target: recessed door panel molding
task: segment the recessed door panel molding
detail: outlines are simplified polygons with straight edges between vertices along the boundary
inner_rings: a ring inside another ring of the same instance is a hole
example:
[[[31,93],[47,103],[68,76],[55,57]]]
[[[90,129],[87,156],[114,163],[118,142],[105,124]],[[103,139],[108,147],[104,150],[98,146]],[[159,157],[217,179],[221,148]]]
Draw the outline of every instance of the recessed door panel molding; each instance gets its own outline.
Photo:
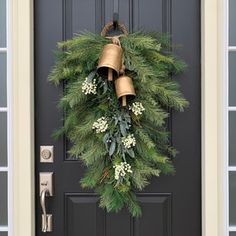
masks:
[[[157,0],[159,1],[151,0],[146,1],[138,0],[133,0],[132,2],[133,16],[133,30],[145,29],[147,31],[154,31],[167,32],[171,33],[171,0]]]
[[[96,236],[105,236],[105,227],[104,229],[105,221],[105,214],[103,210],[99,206],[99,197],[94,194],[69,194],[69,193],[65,195],[65,213],[66,217],[65,228],[67,236],[81,235]]]
[[[164,236],[171,236],[172,228],[171,220],[172,204],[172,200],[171,202],[172,195],[170,194],[146,193],[148,194],[140,194],[139,193],[138,198],[141,203],[142,208],[143,210],[142,217],[139,219],[134,220],[134,235],[137,236],[144,236],[149,232],[149,236],[157,236],[155,235]]]
[[[64,8],[64,20],[65,24],[64,29],[64,38],[68,39],[72,37],[76,33],[78,33],[86,30],[87,31],[95,32],[99,33],[99,31],[101,31],[102,26],[104,23],[104,0],[88,0],[84,1],[72,0],[67,0],[69,1],[65,1]],[[86,21],[83,19],[87,18],[87,20]]]
[[[140,201],[143,211],[143,216],[139,219],[135,219],[130,216],[127,210],[124,210],[119,213],[105,213],[99,206],[99,198],[96,194],[82,193],[66,193],[65,198],[66,230],[68,236],[80,235],[99,236],[118,236],[122,235],[129,236],[146,236],[148,231],[150,236],[171,236],[171,213],[172,209],[171,202],[172,194],[148,193],[138,194],[138,200]]]

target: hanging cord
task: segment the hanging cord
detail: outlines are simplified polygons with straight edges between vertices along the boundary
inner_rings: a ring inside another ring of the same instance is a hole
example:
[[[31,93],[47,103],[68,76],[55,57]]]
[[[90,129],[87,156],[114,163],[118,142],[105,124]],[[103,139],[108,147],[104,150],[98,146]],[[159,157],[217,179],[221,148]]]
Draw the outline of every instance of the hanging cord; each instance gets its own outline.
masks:
[[[108,36],[106,36],[109,31],[113,26],[113,22],[111,21],[112,22],[108,22],[104,27],[101,33],[101,36],[105,37],[109,39],[111,39],[112,43],[117,45],[121,47],[120,37],[125,36],[129,35],[128,34],[128,31],[125,25],[121,23],[118,22],[118,27],[124,34],[119,35],[110,37]],[[120,71],[120,74],[125,74],[125,71],[124,58],[122,58],[122,67]]]
[[[108,33],[110,29],[111,30],[113,26],[113,21],[111,21],[107,23],[104,27],[101,32],[101,36],[105,37]],[[126,27],[123,23],[117,22],[117,26],[123,33],[123,34],[127,36],[128,35],[128,31]],[[111,36],[110,38],[112,38]]]
[[[123,23],[119,23],[118,21],[118,27],[123,33],[123,34],[115,36],[111,36],[113,37],[106,36],[109,31],[113,26],[113,21],[111,21],[107,23],[104,27],[101,33],[101,36],[105,37],[111,40],[113,44],[115,44],[121,47],[120,37],[125,36],[129,35],[128,34],[128,31],[126,27]],[[124,75],[125,73],[124,56],[122,59],[122,68],[120,70],[120,74]]]

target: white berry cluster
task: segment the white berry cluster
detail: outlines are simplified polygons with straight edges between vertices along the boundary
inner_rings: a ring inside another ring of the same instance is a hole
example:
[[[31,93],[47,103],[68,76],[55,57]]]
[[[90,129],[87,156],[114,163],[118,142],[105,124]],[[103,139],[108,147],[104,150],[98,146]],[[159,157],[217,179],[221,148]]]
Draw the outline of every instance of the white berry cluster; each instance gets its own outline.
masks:
[[[95,129],[96,133],[101,133],[106,131],[108,127],[108,122],[106,118],[107,117],[102,117],[100,118],[96,121],[93,123],[92,129]]]
[[[120,164],[117,164],[112,167],[115,169],[115,179],[118,180],[120,179],[118,178],[126,177],[124,176],[128,173],[132,173],[131,167],[130,164],[129,164],[125,162],[121,162]]]
[[[97,93],[96,89],[97,89],[96,81],[95,79],[91,82],[88,81],[88,78],[86,78],[84,82],[82,84],[82,92],[87,95],[88,94],[95,94]]]
[[[127,135],[128,136],[122,138],[122,143],[124,144],[125,148],[129,148],[128,149],[135,146],[136,144],[136,140],[133,134],[131,134]]]
[[[144,110],[145,112],[145,109],[142,104],[141,102],[136,102],[132,103],[132,104],[129,108],[136,116],[139,115],[141,115]]]

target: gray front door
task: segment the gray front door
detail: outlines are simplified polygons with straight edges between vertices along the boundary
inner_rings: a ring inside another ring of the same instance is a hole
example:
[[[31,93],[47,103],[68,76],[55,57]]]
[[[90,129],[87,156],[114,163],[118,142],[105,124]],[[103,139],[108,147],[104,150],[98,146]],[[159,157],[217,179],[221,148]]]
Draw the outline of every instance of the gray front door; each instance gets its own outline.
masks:
[[[158,179],[153,179],[144,192],[137,194],[143,209],[143,215],[139,220],[131,218],[126,209],[117,214],[108,214],[98,207],[98,197],[92,192],[86,191],[80,187],[79,181],[83,174],[84,170],[79,161],[71,160],[66,153],[69,147],[66,139],[54,140],[51,135],[53,131],[62,125],[63,114],[57,107],[57,102],[64,88],[56,88],[47,81],[47,77],[54,63],[53,51],[56,47],[57,42],[70,38],[78,31],[87,30],[99,33],[106,22],[112,20],[114,0],[38,0],[34,2],[35,27],[35,117],[36,183],[38,183],[39,172],[53,171],[55,176],[55,195],[47,200],[47,211],[53,215],[53,233],[41,233],[41,213],[38,184],[36,184],[36,231],[38,236],[46,235],[57,236],[201,236],[201,162],[200,89],[200,0],[119,0],[119,18],[128,28],[130,32],[142,28],[149,31],[171,32],[173,42],[183,46],[175,52],[188,63],[188,69],[179,79],[183,93],[190,103],[190,107],[183,113],[172,113],[169,122],[173,146],[177,148],[179,154],[175,160],[176,172],[175,176],[163,176]],[[41,145],[54,145],[54,163],[39,163],[39,149]]]

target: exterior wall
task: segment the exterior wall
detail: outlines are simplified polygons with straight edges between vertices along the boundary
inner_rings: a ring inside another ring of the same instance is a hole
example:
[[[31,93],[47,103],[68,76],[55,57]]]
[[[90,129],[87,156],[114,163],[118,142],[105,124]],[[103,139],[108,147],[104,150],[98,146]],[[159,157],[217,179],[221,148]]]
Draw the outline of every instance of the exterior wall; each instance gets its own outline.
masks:
[[[223,65],[222,61],[223,53],[222,49],[223,21],[223,0],[202,0],[202,233],[203,236],[222,236],[224,229],[224,221],[223,194],[224,190],[223,179],[223,162],[222,136],[223,124],[222,111],[222,91]],[[12,18],[13,26],[12,30],[13,54],[13,134],[14,138],[13,143],[14,148],[13,152],[14,194],[14,236],[35,236],[34,191],[34,123],[33,64],[33,0],[12,0]]]

